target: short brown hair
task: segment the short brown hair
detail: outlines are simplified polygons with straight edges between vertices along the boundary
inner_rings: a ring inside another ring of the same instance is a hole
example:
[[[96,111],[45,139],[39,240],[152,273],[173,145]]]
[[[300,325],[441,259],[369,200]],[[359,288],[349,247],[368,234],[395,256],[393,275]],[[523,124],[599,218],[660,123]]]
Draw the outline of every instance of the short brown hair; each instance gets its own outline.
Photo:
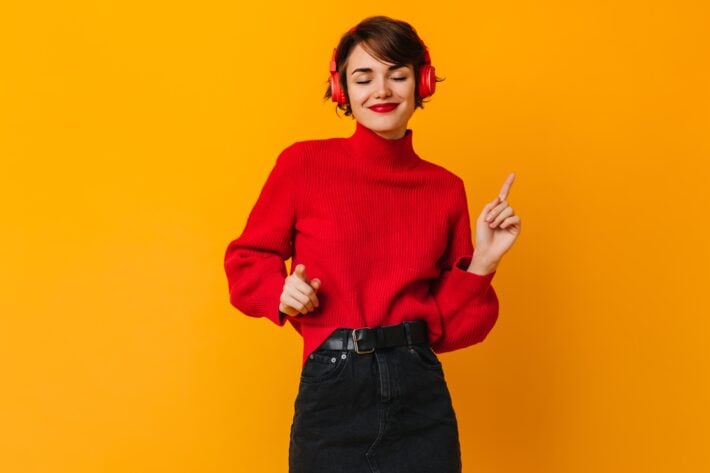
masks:
[[[366,18],[359,23],[353,31],[349,31],[342,36],[337,47],[336,62],[340,83],[346,98],[348,97],[346,70],[348,57],[353,49],[357,44],[362,43],[367,52],[382,62],[387,62],[397,65],[412,65],[414,70],[415,90],[415,108],[424,108],[424,100],[419,94],[419,68],[425,61],[425,51],[423,43],[414,29],[409,23],[385,16],[379,15]],[[348,104],[336,104],[336,115],[338,109],[343,110],[346,116],[352,116],[351,106],[348,100]],[[328,85],[323,100],[331,99],[332,93],[329,78]],[[436,76],[436,83],[445,80]]]

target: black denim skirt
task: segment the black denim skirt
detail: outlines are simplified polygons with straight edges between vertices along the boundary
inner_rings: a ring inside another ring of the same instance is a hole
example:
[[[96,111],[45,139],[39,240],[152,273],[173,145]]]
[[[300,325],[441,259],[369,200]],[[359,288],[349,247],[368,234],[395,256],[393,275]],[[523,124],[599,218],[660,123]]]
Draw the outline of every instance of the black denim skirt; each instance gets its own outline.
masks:
[[[291,427],[289,453],[289,473],[461,473],[461,458],[457,422],[441,363],[428,344],[377,349],[368,354],[319,348],[310,355],[302,369],[299,388],[294,407],[294,417]],[[350,336],[352,329],[337,329],[332,336]]]

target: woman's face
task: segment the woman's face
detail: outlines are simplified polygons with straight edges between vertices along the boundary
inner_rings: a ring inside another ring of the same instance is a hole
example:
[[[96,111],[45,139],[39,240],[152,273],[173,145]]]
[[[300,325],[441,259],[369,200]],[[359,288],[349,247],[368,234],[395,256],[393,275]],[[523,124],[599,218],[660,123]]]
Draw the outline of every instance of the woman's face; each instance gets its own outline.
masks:
[[[414,70],[412,64],[389,70],[392,65],[381,62],[369,54],[358,43],[350,53],[346,69],[348,96],[352,112],[357,121],[386,139],[398,139],[403,137],[406,131],[408,121],[415,111],[415,89]],[[395,108],[377,110],[370,107],[384,104],[392,104]]]

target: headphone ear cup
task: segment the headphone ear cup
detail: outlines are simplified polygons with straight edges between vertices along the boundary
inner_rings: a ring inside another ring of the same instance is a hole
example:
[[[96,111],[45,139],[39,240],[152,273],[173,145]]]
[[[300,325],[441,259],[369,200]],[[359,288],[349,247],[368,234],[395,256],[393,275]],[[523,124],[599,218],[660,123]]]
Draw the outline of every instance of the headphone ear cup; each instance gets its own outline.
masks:
[[[331,90],[331,97],[332,101],[337,103],[343,105],[347,104],[348,102],[343,89],[340,84],[339,76],[339,72],[331,72],[330,80]]]
[[[343,105],[347,104],[347,98],[342,87],[340,83],[336,60],[337,56],[337,48],[334,48],[331,58],[329,68],[330,74],[329,79],[331,91],[331,100],[339,104]]]
[[[430,96],[434,94],[436,87],[436,81],[435,70],[434,66],[428,64],[424,64],[420,66],[419,75],[418,93],[421,98],[425,98]]]

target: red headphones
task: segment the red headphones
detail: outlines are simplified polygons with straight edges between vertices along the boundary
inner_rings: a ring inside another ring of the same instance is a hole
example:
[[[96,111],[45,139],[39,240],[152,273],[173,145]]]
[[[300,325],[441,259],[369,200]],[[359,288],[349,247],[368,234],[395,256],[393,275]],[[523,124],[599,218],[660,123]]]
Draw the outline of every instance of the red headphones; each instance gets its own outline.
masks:
[[[419,96],[423,98],[430,96],[435,92],[436,84],[435,68],[431,65],[431,61],[428,49],[422,41],[421,43],[424,48],[424,63],[419,67],[418,90]],[[348,100],[340,82],[339,74],[337,70],[337,47],[334,48],[330,63],[330,75],[331,97],[332,101],[342,105],[348,104]],[[357,25],[348,30],[351,32],[357,30]]]

